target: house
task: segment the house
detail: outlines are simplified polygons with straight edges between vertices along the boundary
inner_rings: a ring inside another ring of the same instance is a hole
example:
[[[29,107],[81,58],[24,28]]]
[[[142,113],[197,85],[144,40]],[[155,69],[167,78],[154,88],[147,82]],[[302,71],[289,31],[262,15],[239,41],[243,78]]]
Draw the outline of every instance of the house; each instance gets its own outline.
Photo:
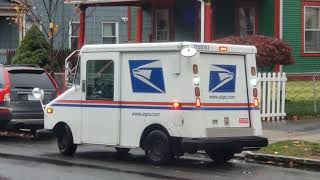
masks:
[[[210,42],[216,39],[232,35],[245,36],[245,35],[260,34],[280,38],[289,43],[293,49],[293,54],[296,64],[288,66],[283,66],[283,71],[292,72],[320,71],[320,0],[160,0],[94,0],[83,0],[80,6],[83,12],[88,12],[86,8],[94,6],[128,6],[128,22],[127,27],[128,41],[136,40],[136,42],[155,42],[178,41],[199,41],[203,40]],[[67,0],[67,3],[74,3],[73,0]]]
[[[295,65],[283,66],[283,72],[294,72],[319,71],[320,67],[320,0],[82,0],[79,5],[80,0],[65,0],[65,4],[62,0],[59,3],[55,25],[57,26],[58,32],[54,42],[56,48],[67,48],[76,49],[84,43],[88,44],[142,42],[190,41],[199,41],[211,42],[217,39],[232,35],[245,36],[243,35],[259,34],[278,37],[289,43],[293,49]],[[7,23],[0,32],[0,59],[6,49],[17,48],[19,41],[30,23],[28,19],[19,21],[24,23],[10,23],[11,18],[16,22],[19,15],[17,10],[18,0],[0,0],[0,23]],[[42,1],[33,1],[39,3],[34,5],[40,12],[39,16],[45,16],[44,9],[41,5]],[[9,16],[5,15],[5,10],[9,8],[13,13]],[[50,26],[48,22],[41,21],[45,28]],[[81,18],[83,22],[81,27]]]
[[[4,63],[6,60],[6,53],[8,49],[16,49],[19,45],[19,41],[22,39],[24,31],[23,26],[24,22],[24,14],[21,10],[21,5],[19,1],[17,0],[0,0],[0,28],[1,26],[0,33],[0,63]]]

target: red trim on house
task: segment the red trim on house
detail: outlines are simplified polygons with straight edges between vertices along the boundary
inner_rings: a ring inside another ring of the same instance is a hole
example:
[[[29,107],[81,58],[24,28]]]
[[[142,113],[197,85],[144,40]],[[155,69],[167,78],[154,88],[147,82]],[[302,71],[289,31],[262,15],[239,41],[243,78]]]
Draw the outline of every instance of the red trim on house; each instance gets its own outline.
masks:
[[[304,29],[305,21],[305,6],[320,6],[320,1],[311,1],[301,0],[301,51],[301,56],[308,57],[318,57],[320,56],[320,52],[318,53],[311,53],[305,52],[305,27]]]
[[[217,24],[216,21],[217,21],[215,12],[216,8],[216,7],[212,5],[212,40],[214,40],[216,31]]]
[[[141,43],[142,41],[142,8],[141,6],[137,6],[136,11],[136,43]]]
[[[204,32],[204,42],[211,42],[212,40],[212,4],[210,3],[205,3],[205,21],[204,25],[205,23]]]
[[[85,33],[85,16],[86,6],[81,6],[79,7],[80,11],[80,19],[79,28],[78,43],[78,49],[82,49],[80,48],[84,45]]]
[[[132,20],[131,13],[131,8],[132,7],[128,6],[127,15],[128,20],[127,23],[127,38],[128,42],[131,41],[131,18]]]
[[[280,0],[274,0],[274,37],[279,38],[280,38]]]

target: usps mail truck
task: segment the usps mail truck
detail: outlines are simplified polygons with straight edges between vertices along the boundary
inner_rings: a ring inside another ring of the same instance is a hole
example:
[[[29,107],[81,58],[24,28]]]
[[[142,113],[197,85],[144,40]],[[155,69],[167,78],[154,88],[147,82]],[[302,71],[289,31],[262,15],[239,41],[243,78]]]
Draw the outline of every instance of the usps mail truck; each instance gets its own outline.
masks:
[[[195,153],[201,150],[206,152],[210,158],[219,163],[230,160],[235,154],[247,149],[258,149],[268,144],[268,140],[262,136],[257,85],[256,48],[250,46],[226,45],[207,43],[173,42],[175,43],[155,43],[104,45],[86,45],[81,49],[73,86],[57,98],[45,106],[45,119],[44,123],[45,131],[52,131],[57,135],[59,151],[65,155],[72,155],[79,144],[97,144],[115,147],[119,153],[128,153],[131,148],[142,148],[148,160],[154,164],[161,164],[169,162],[172,158],[181,156],[185,153]]]

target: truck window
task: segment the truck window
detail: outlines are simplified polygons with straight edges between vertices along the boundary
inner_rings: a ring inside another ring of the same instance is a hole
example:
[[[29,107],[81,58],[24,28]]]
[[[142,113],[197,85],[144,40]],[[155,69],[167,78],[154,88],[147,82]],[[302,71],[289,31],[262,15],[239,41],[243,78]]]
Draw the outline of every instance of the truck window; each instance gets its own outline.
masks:
[[[114,96],[114,62],[111,60],[88,60],[86,66],[86,83],[87,81],[86,90],[86,98],[89,100],[102,100],[106,99],[109,100],[113,100]]]
[[[76,72],[74,76],[75,76],[74,79],[74,84],[76,85],[80,85],[80,71],[81,67],[80,64],[81,66],[80,60],[78,60],[78,64],[76,70]]]

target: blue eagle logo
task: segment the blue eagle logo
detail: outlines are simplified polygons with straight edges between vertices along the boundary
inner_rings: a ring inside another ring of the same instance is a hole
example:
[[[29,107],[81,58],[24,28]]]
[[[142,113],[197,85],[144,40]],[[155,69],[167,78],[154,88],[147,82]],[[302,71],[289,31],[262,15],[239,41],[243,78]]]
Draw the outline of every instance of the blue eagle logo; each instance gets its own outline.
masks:
[[[210,70],[210,76],[209,91],[210,93],[217,92],[235,92],[236,76],[236,66],[234,65],[211,65]]]
[[[163,73],[161,61],[157,60],[129,60],[130,73],[131,77],[132,88],[133,92],[138,93],[165,93],[165,87]]]

